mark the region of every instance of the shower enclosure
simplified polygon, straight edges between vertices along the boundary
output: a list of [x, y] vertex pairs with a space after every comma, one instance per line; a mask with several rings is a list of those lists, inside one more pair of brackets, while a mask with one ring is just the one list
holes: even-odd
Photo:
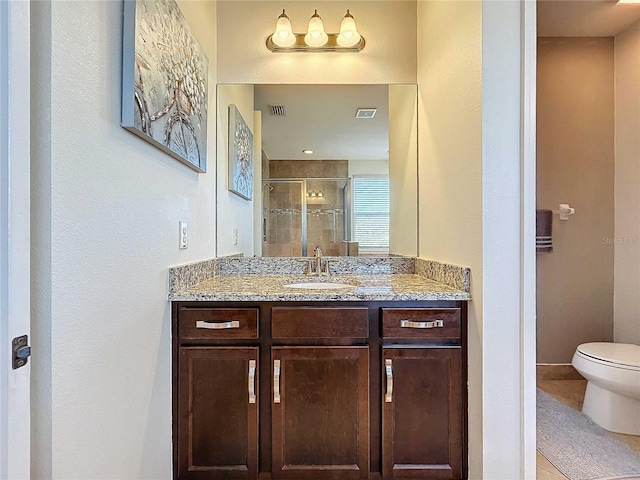
[[339, 255], [341, 242], [349, 238], [349, 178], [271, 178], [263, 181], [262, 252], [263, 256], [308, 256], [319, 246], [325, 255]]

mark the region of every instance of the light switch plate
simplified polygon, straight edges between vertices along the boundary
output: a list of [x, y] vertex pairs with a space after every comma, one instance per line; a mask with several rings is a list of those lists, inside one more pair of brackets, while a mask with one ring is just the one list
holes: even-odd
[[180, 221], [179, 224], [179, 249], [187, 249], [188, 247], [188, 224], [185, 222]]

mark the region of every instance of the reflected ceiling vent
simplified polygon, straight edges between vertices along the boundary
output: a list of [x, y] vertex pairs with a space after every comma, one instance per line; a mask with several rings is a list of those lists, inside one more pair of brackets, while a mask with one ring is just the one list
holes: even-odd
[[359, 108], [356, 113], [356, 118], [367, 119], [373, 118], [378, 110], [375, 108]]
[[285, 106], [283, 105], [269, 105], [270, 110], [270, 114], [273, 116], [282, 116], [282, 117], [286, 116]]

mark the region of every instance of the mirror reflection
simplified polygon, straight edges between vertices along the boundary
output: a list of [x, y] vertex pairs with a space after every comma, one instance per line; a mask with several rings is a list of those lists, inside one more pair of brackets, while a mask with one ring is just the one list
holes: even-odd
[[[218, 256], [237, 254], [263, 256], [310, 256], [319, 247], [325, 255], [417, 255], [417, 89], [415, 85], [218, 85], [218, 117], [223, 118], [229, 105], [242, 103], [243, 117], [251, 116], [254, 139], [254, 194], [252, 200], [237, 198], [223, 190], [218, 196]], [[221, 139], [228, 138], [228, 124], [219, 121], [218, 139], [219, 179], [227, 178], [224, 169], [228, 153], [220, 148]], [[230, 226], [233, 232], [231, 243], [224, 238]], [[233, 237], [236, 230], [242, 232], [242, 240]]]

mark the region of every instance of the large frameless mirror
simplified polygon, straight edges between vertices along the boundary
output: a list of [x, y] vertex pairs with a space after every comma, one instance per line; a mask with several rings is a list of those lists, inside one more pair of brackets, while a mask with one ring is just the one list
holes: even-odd
[[[417, 255], [417, 86], [413, 85], [281, 85], [218, 85], [217, 216], [217, 255], [272, 256], [309, 256], [318, 247], [327, 255]], [[236, 194], [229, 187], [234, 178], [228, 176], [233, 163], [235, 128], [229, 121], [230, 109], [239, 112], [252, 134], [253, 154], [251, 159], [253, 194], [250, 199]]]

